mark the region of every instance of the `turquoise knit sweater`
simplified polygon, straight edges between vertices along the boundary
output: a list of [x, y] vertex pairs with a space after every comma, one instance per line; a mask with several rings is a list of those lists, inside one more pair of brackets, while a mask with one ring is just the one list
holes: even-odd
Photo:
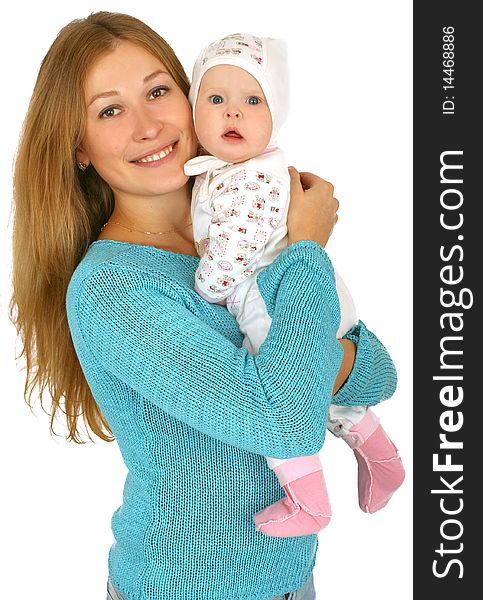
[[[224, 307], [207, 303], [192, 288], [199, 259], [150, 247], [106, 240], [94, 242], [72, 277], [67, 294], [67, 310], [73, 341], [91, 390], [114, 433], [128, 470], [122, 505], [113, 514], [112, 525], [115, 541], [109, 553], [109, 578], [127, 600], [263, 600], [301, 587], [309, 577], [315, 563], [317, 535], [277, 539], [256, 531], [252, 515], [285, 495], [264, 456], [286, 458], [319, 452], [324, 442], [328, 406], [342, 351], [335, 337], [340, 317], [332, 267], [324, 250], [315, 242], [299, 242], [287, 248], [257, 279], [272, 320], [270, 331], [257, 356], [252, 356], [241, 346], [242, 338], [235, 320]], [[379, 340], [360, 323], [347, 335], [359, 345], [352, 374], [333, 401], [343, 404], [374, 404], [392, 395], [397, 378], [390, 358]]]

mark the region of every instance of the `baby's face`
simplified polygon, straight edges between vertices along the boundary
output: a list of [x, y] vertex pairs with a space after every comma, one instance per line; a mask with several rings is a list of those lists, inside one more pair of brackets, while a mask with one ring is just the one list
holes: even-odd
[[271, 137], [272, 125], [271, 114], [261, 87], [255, 78], [242, 68], [229, 65], [219, 65], [209, 69], [202, 78], [195, 109], [195, 122], [196, 132], [200, 143], [210, 154], [228, 162], [242, 162], [260, 154], [265, 150]]

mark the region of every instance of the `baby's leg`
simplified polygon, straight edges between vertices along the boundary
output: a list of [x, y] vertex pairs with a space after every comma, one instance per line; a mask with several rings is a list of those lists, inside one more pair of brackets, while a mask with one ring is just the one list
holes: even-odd
[[[319, 454], [288, 459], [278, 459], [266, 456], [268, 465], [274, 472], [286, 493], [286, 497], [265, 508], [253, 517], [257, 530], [274, 537], [288, 537], [305, 535], [316, 533], [325, 527], [330, 521], [331, 511]], [[271, 320], [254, 278], [250, 278], [241, 284], [227, 300], [227, 308], [236, 318], [244, 337], [243, 346], [252, 354], [257, 354], [266, 336], [271, 324]]]
[[258, 289], [255, 278], [251, 277], [238, 285], [234, 292], [227, 299], [227, 307], [230, 313], [236, 317], [241, 332], [244, 336], [243, 345], [252, 355], [258, 354], [260, 347], [267, 335], [272, 320], [266, 309], [265, 303]]
[[[329, 408], [329, 414], [327, 428], [335, 435], [342, 438], [353, 450], [358, 464], [358, 491], [360, 508], [365, 512], [373, 513], [385, 506], [395, 491], [403, 483], [405, 472], [400, 458], [397, 449], [380, 424], [379, 419], [367, 406], [339, 406], [331, 404]], [[341, 310], [341, 324], [336, 337], [341, 338], [357, 321], [355, 306], [349, 291], [341, 277], [336, 274], [336, 284]]]
[[283, 460], [279, 459], [267, 458], [267, 462], [273, 470], [286, 493], [286, 497], [274, 503], [255, 515], [254, 520], [257, 530], [274, 537], [284, 537], [301, 536], [316, 533], [328, 525], [331, 517], [331, 509], [319, 454], [297, 457]]
[[[339, 437], [346, 435], [351, 427], [355, 425], [363, 419], [367, 410], [367, 406], [339, 406], [332, 404], [329, 407], [327, 426], [330, 432]], [[336, 287], [339, 299], [341, 319], [339, 328], [336, 335], [338, 339], [342, 338], [358, 321], [354, 302], [348, 288], [340, 276], [336, 271], [335, 275], [336, 283]]]
[[363, 419], [358, 423], [349, 429], [348, 433], [340, 437], [353, 449], [358, 465], [358, 484], [359, 506], [365, 512], [373, 513], [384, 507], [403, 482], [405, 477], [405, 471], [396, 447], [380, 424], [379, 419], [369, 408]]
[[340, 324], [337, 332], [336, 337], [340, 339], [355, 325], [356, 325], [358, 320], [355, 304], [347, 286], [341, 276], [336, 271], [335, 276], [336, 288], [339, 300], [340, 308]]

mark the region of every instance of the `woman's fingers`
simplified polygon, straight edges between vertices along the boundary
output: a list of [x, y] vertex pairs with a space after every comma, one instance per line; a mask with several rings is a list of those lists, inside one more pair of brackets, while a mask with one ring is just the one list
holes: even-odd
[[307, 239], [316, 241], [324, 247], [331, 234], [334, 226], [338, 219], [337, 212], [340, 203], [333, 195], [334, 187], [331, 183], [310, 172], [298, 172], [295, 168], [289, 167], [291, 196], [289, 212], [287, 222], [289, 239], [289, 243], [302, 239]]
[[310, 172], [300, 172], [299, 174], [301, 183], [304, 190], [310, 189], [314, 187], [321, 186], [327, 186], [328, 192], [333, 193], [334, 189], [333, 185], [329, 182], [314, 174]]
[[295, 167], [289, 166], [290, 182], [291, 194], [292, 198], [295, 194], [299, 194], [303, 192], [303, 187], [301, 183], [300, 175]]
[[289, 172], [291, 180], [291, 186], [294, 186], [295, 189], [299, 189], [299, 185], [305, 191], [314, 187], [320, 186], [321, 187], [326, 187], [327, 191], [332, 195], [335, 187], [329, 182], [314, 174], [310, 172], [298, 172], [296, 168], [292, 166], [289, 167]]
[[333, 195], [334, 191], [334, 187], [332, 183], [310, 172], [300, 172], [298, 174], [300, 179], [300, 183], [304, 191], [313, 191], [329, 202], [333, 210], [337, 211], [339, 207], [339, 201]]

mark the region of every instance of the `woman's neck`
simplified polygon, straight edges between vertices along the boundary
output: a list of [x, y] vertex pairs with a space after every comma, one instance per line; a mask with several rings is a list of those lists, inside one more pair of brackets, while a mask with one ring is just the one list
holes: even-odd
[[197, 255], [194, 243], [191, 222], [191, 185], [187, 184], [174, 192], [158, 197], [128, 198], [116, 194], [113, 213], [99, 235], [98, 239], [108, 239], [152, 246], [178, 253]]

